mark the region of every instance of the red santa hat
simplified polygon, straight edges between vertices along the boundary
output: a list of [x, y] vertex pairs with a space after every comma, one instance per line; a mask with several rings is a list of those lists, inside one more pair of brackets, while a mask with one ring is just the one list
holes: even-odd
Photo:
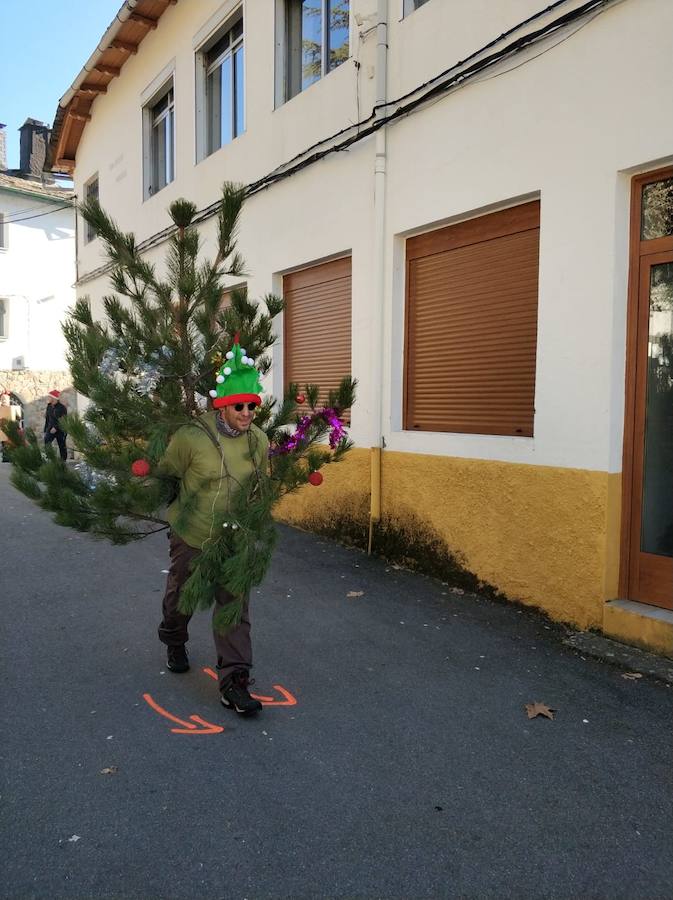
[[53, 397], [57, 399], [59, 398], [61, 393], [59, 390], [54, 389], [49, 392], [49, 396]]

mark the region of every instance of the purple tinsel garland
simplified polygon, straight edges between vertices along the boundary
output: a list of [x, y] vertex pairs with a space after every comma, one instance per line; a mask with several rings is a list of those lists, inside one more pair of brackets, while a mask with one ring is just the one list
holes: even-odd
[[276, 447], [269, 451], [270, 456], [292, 452], [307, 440], [308, 432], [312, 424], [321, 418], [330, 426], [329, 444], [331, 449], [335, 449], [345, 433], [345, 428], [334, 408], [325, 408], [311, 416], [305, 415], [300, 418], [295, 431], [281, 440]]

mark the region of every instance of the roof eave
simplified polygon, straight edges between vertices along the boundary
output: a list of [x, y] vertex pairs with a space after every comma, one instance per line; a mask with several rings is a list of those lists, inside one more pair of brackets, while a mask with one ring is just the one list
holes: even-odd
[[[51, 171], [60, 172], [70, 175], [74, 172], [76, 151], [82, 133], [76, 134], [66, 154], [66, 144], [68, 133], [74, 122], [83, 129], [90, 116], [88, 109], [98, 93], [105, 93], [109, 82], [92, 84], [90, 80], [93, 73], [106, 75], [111, 78], [118, 77], [121, 67], [126, 60], [116, 67], [100, 64], [101, 59], [106, 52], [114, 49], [113, 44], [120, 31], [129, 20], [134, 18], [134, 11], [144, 0], [124, 0], [114, 19], [100, 40], [96, 48], [59, 102], [55, 116], [47, 155], [46, 168]], [[135, 12], [135, 18], [154, 28], [168, 6], [172, 5], [178, 0], [164, 0], [165, 6], [159, 11], [156, 19], [144, 15], [140, 12]], [[85, 111], [73, 106], [79, 96], [85, 106]], [[126, 46], [126, 40], [120, 40], [119, 45]], [[144, 35], [133, 46], [137, 47], [143, 39]], [[126, 52], [137, 52], [132, 49]]]

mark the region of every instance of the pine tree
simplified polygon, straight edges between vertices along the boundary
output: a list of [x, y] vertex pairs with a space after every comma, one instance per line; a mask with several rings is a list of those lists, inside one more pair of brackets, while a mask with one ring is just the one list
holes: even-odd
[[[168, 527], [163, 510], [175, 495], [176, 483], [155, 471], [172, 435], [182, 426], [194, 422], [205, 409], [216, 374], [237, 334], [263, 376], [271, 370], [269, 351], [275, 339], [271, 321], [283, 310], [283, 299], [269, 293], [259, 303], [249, 299], [245, 289], [233, 291], [230, 307], [221, 308], [225, 276], [245, 277], [245, 265], [235, 241], [245, 194], [243, 187], [225, 183], [218, 215], [217, 252], [213, 260], [200, 261], [200, 235], [195, 223], [196, 205], [180, 198], [168, 208], [173, 225], [163, 277], [142, 257], [133, 233], [123, 233], [93, 198], [80, 205], [80, 212], [102, 240], [110, 264], [113, 293], [103, 298], [104, 319], [95, 319], [88, 298], [78, 299], [63, 326], [73, 386], [89, 402], [83, 414], [69, 414], [63, 422], [78, 456], [73, 464], [63, 464], [50, 446], [42, 448], [35, 433], [11, 429], [12, 484], [55, 516], [55, 522], [122, 545]], [[265, 399], [254, 422], [266, 432], [271, 447], [268, 473], [260, 470], [236, 493], [226, 521], [214, 522], [216, 538], [201, 552], [180, 597], [185, 613], [211, 606], [218, 587], [227, 588], [240, 602], [229, 604], [219, 623], [223, 629], [239, 618], [243, 597], [267, 572], [275, 539], [272, 509], [284, 494], [320, 480], [319, 469], [342, 458], [351, 446], [340, 419], [354, 402], [355, 381], [345, 377], [337, 391], [330, 392], [322, 406], [317, 385], [289, 385], [281, 402]]]

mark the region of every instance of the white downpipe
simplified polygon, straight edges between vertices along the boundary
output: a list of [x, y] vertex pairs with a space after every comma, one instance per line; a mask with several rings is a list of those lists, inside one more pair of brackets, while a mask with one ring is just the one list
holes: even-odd
[[[377, 130], [375, 141], [374, 202], [375, 224], [375, 266], [374, 309], [372, 333], [375, 341], [371, 357], [373, 361], [372, 378], [372, 393], [373, 399], [372, 420], [377, 433], [376, 442], [371, 449], [371, 478], [369, 542], [368, 549], [371, 554], [373, 527], [381, 518], [381, 455], [384, 429], [383, 400], [384, 372], [385, 284], [385, 211], [386, 189], [386, 125]], [[386, 114], [387, 90], [388, 20], [388, 0], [377, 0], [376, 95], [377, 117], [382, 117]]]

